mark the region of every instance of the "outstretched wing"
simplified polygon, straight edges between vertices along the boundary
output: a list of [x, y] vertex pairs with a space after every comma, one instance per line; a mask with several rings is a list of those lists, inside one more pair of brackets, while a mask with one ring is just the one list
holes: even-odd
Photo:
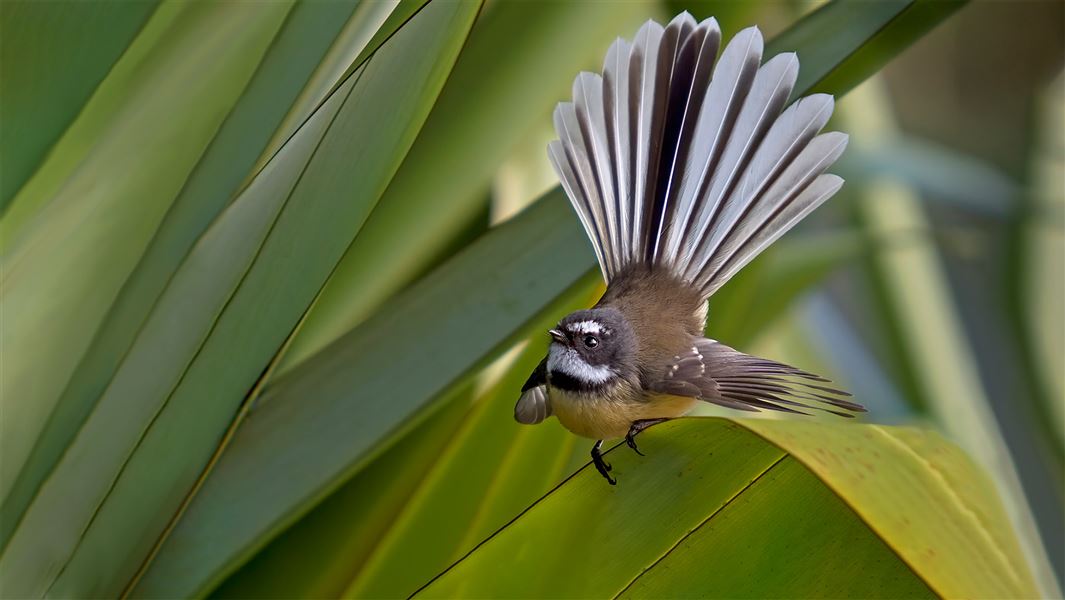
[[694, 340], [688, 351], [677, 355], [659, 379], [649, 382], [647, 389], [659, 393], [692, 397], [730, 408], [749, 411], [774, 410], [808, 415], [803, 409], [818, 410], [845, 417], [852, 417], [854, 412], [866, 412], [861, 405], [846, 399], [851, 394], [828, 386], [829, 380], [786, 364], [745, 354], [714, 340], [702, 338]]
[[515, 407], [515, 420], [523, 424], [536, 424], [541, 422], [552, 414], [550, 402], [547, 394], [546, 361], [546, 356], [530, 376], [522, 388], [522, 393]]

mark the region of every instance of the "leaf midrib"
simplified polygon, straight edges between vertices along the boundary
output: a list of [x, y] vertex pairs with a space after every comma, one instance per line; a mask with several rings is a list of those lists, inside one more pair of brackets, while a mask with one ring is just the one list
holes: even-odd
[[781, 456], [771, 463], [757, 475], [703, 519], [700, 523], [676, 540], [673, 545], [664, 552], [649, 565], [643, 569], [626, 585], [622, 589], [612, 596], [612, 600], [616, 600], [627, 591], [645, 575], [654, 569], [665, 559], [670, 555], [686, 540], [705, 526], [716, 516], [729, 506], [777, 466], [791, 455], [782, 451]]

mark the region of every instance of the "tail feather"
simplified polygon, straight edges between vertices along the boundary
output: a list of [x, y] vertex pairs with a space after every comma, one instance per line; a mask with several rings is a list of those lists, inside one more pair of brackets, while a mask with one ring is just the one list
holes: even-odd
[[748, 28], [737, 34], [724, 50], [714, 69], [712, 78], [705, 92], [704, 107], [699, 114], [691, 152], [680, 187], [679, 211], [666, 244], [666, 250], [657, 262], [674, 268], [680, 266], [677, 259], [687, 254], [699, 235], [700, 221], [713, 206], [707, 197], [707, 187], [717, 169], [735, 120], [741, 109], [760, 62], [763, 43], [757, 28]]
[[720, 220], [727, 222], [730, 210], [735, 211], [741, 203], [736, 198], [726, 205], [728, 198], [745, 174], [752, 157], [760, 147], [766, 135], [790, 94], [798, 73], [798, 62], [793, 53], [774, 57], [758, 71], [747, 102], [728, 141], [718, 168], [710, 179], [709, 188], [703, 207], [703, 212], [697, 219], [699, 228], [690, 238], [692, 244], [685, 249], [682, 261], [689, 266], [685, 274], [690, 279], [696, 279], [700, 268], [709, 258], [708, 246], [710, 227]]
[[[616, 195], [612, 154], [608, 145], [606, 121], [603, 99], [603, 79], [597, 74], [583, 72], [578, 75], [573, 86], [573, 107], [577, 125], [586, 144], [586, 152], [591, 161], [591, 167], [594, 172], [595, 189], [603, 205], [597, 212], [593, 206], [593, 213], [602, 220], [598, 223], [600, 236], [607, 240], [610, 248], [610, 254], [616, 258], [619, 253], [617, 241], [617, 214], [610, 201]], [[613, 266], [616, 270], [618, 265], [615, 259]]]
[[[672, 224], [683, 220], [679, 215], [691, 209], [687, 206], [680, 206], [681, 186], [693, 158], [692, 151], [698, 124], [698, 119], [712, 75], [721, 36], [716, 20], [708, 19], [694, 28], [691, 33], [679, 49], [673, 75], [674, 84], [669, 100], [666, 135], [668, 155], [659, 174], [660, 206], [652, 226], [650, 258], [654, 262], [665, 253]], [[685, 13], [678, 18], [686, 16], [694, 23], [693, 19]]]
[[666, 29], [653, 21], [648, 21], [637, 33], [630, 57], [630, 97], [636, 102], [633, 126], [635, 134], [633, 192], [630, 208], [632, 227], [630, 231], [631, 254], [623, 258], [626, 264], [645, 255], [650, 230], [650, 224], [656, 202], [656, 187], [661, 153], [669, 88], [668, 84], [674, 55], [670, 50], [669, 40], [675, 40], [675, 35], [666, 36]]
[[551, 153], [555, 167], [564, 183], [571, 201], [577, 211], [594, 246], [603, 272], [609, 280], [616, 271], [618, 258], [606, 230], [607, 214], [610, 210], [602, 198], [588, 146], [577, 116], [574, 103], [559, 103], [554, 114], [555, 127], [560, 137], [557, 151]]
[[708, 262], [700, 265], [698, 273], [691, 280], [702, 288], [712, 286], [711, 293], [724, 283], [718, 275], [724, 263], [738, 260], [749, 261], [753, 256], [737, 256], [736, 252], [745, 246], [755, 232], [763, 230], [776, 214], [798, 199], [806, 201], [810, 197], [801, 195], [819, 175], [840, 156], [846, 144], [846, 136], [837, 132], [832, 132], [817, 136], [761, 190], [744, 194], [749, 178], [741, 188], [741, 197], [730, 207], [736, 207], [733, 215], [719, 224], [711, 238], [712, 247]]
[[721, 33], [713, 18], [699, 23], [684, 12], [664, 27], [650, 20], [640, 28], [632, 43], [620, 38], [608, 50], [601, 76], [582, 72], [574, 83], [572, 103], [560, 103], [554, 115], [559, 139], [549, 146], [549, 156], [592, 242], [607, 281], [630, 264], [645, 263], [669, 270], [694, 285], [707, 298], [762, 250], [838, 190], [843, 180], [823, 173], [842, 153], [847, 136], [837, 133], [817, 135], [832, 113], [832, 97], [814, 94], [783, 109], [797, 79], [798, 61], [794, 54], [781, 54], [760, 66], [764, 42], [756, 27], [740, 31], [718, 55]]
[[629, 257], [632, 249], [630, 236], [621, 233], [632, 231], [631, 205], [633, 196], [632, 175], [634, 171], [633, 139], [631, 121], [631, 112], [633, 104], [630, 100], [630, 60], [632, 45], [626, 40], [618, 38], [608, 51], [603, 70], [604, 107], [607, 117], [607, 136], [611, 144], [611, 154], [614, 173], [614, 187], [613, 210], [617, 227], [615, 241], [621, 257]]
[[722, 254], [726, 259], [715, 270], [710, 273], [700, 288], [706, 290], [708, 295], [712, 294], [756, 256], [839, 190], [843, 183], [843, 179], [833, 174], [821, 174], [794, 199], [784, 205], [747, 238], [737, 242], [737, 249]]
[[574, 169], [562, 141], [556, 140], [549, 144], [548, 153], [550, 161], [558, 174], [564, 190], [570, 199], [573, 206], [592, 243], [600, 268], [607, 280], [613, 277], [613, 271], [609, 267], [604, 251], [604, 245], [599, 238], [591, 211], [581, 186], [581, 182]]

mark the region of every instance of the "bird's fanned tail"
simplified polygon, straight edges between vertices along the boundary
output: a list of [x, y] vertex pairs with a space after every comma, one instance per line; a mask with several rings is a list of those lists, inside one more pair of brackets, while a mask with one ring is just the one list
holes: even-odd
[[740, 31], [718, 55], [721, 33], [714, 19], [698, 23], [685, 12], [664, 27], [649, 20], [630, 42], [619, 38], [608, 50], [602, 74], [580, 73], [573, 86], [573, 101], [560, 103], [553, 116], [559, 139], [549, 144], [549, 156], [592, 242], [604, 276], [609, 281], [622, 269], [637, 262], [668, 270], [709, 297], [750, 260], [838, 190], [843, 180], [825, 172], [842, 152], [848, 138], [842, 133], [818, 134], [833, 111], [833, 98], [821, 94], [805, 97], [784, 109], [798, 75], [798, 60], [794, 54], [781, 54], [761, 65], [763, 39], [756, 27]]

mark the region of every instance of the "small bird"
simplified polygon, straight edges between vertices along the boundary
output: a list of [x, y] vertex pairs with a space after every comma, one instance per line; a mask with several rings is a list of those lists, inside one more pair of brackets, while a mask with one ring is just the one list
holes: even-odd
[[635, 436], [650, 425], [686, 414], [700, 401], [746, 411], [766, 409], [805, 414], [801, 409], [817, 409], [843, 416], [865, 409], [817, 375], [775, 361], [748, 355], [704, 336], [708, 298], [757, 255], [838, 190], [844, 180], [824, 171], [843, 153], [848, 137], [839, 131], [820, 134], [835, 105], [830, 95], [814, 94], [785, 107], [800, 68], [795, 53], [779, 54], [761, 65], [763, 38], [756, 27], [740, 30], [718, 55], [722, 34], [714, 18], [699, 22], [684, 12], [664, 27], [652, 20], [640, 27], [633, 42], [618, 38], [607, 51], [602, 75], [582, 72], [573, 83], [573, 102], [560, 102], [553, 115], [558, 138], [548, 145], [549, 158], [590, 239], [608, 288], [595, 307], [567, 315], [549, 333], [552, 339], [548, 354], [525, 383], [514, 411], [517, 422], [534, 425], [553, 415], [572, 433], [596, 440], [591, 452], [593, 463], [609, 484], [617, 484], [601, 451], [603, 440], [622, 437], [638, 453]]

